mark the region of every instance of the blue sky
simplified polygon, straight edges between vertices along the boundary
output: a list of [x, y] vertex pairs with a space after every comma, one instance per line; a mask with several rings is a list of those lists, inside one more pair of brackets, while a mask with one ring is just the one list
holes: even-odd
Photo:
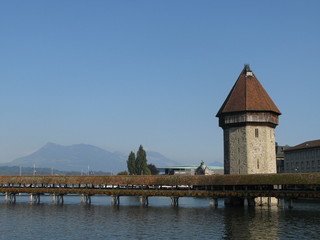
[[131, 150], [136, 151], [141, 143], [147, 150], [156, 151], [184, 164], [198, 164], [202, 159], [206, 162], [223, 161], [223, 135], [215, 116], [245, 64], [249, 63], [253, 71], [281, 111], [280, 124], [276, 130], [277, 142], [281, 145], [295, 145], [305, 141], [319, 139], [320, 126], [319, 96], [320, 82], [320, 1], [314, 1], [186, 1], [101, 1], [35, 1], [0, 1], [0, 162], [6, 162], [33, 152], [49, 142], [67, 145], [82, 143], [95, 145], [111, 151], [120, 151], [128, 154]]

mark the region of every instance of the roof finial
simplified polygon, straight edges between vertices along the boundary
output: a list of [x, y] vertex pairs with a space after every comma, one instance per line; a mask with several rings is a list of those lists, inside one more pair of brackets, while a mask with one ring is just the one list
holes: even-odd
[[245, 68], [246, 72], [251, 72], [250, 65], [249, 64], [245, 64]]
[[249, 64], [245, 64], [245, 73], [246, 77], [252, 77], [253, 75], [253, 74], [250, 68]]

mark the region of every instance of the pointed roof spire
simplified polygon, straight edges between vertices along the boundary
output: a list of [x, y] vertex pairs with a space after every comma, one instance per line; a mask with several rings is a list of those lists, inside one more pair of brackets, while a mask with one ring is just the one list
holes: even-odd
[[218, 117], [224, 114], [238, 112], [248, 112], [246, 111], [255, 112], [272, 112], [278, 115], [282, 114], [270, 97], [251, 70], [247, 63], [245, 66], [233, 87], [216, 116]]

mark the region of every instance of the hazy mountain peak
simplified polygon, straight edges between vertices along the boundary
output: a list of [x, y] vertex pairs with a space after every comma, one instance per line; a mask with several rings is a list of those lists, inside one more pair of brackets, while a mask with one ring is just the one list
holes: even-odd
[[[36, 167], [47, 168], [53, 168], [64, 171], [89, 171], [100, 171], [116, 173], [127, 169], [127, 162], [128, 156], [118, 152], [110, 152], [104, 149], [88, 144], [76, 144], [68, 146], [65, 146], [50, 142], [49, 142], [37, 151], [29, 155], [17, 159], [2, 165], [13, 166], [32, 167], [34, 164]], [[159, 167], [176, 165], [177, 163], [156, 152], [149, 151], [147, 154], [148, 163], [152, 163]]]
[[42, 148], [46, 148], [53, 147], [61, 146], [63, 145], [59, 145], [55, 143], [49, 142], [45, 144]]

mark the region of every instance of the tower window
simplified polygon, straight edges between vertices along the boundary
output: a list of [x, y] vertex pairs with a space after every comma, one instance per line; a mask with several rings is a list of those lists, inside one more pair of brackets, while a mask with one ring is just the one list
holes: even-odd
[[259, 158], [257, 161], [257, 169], [259, 169]]
[[259, 137], [259, 129], [257, 127], [255, 130], [255, 137]]

